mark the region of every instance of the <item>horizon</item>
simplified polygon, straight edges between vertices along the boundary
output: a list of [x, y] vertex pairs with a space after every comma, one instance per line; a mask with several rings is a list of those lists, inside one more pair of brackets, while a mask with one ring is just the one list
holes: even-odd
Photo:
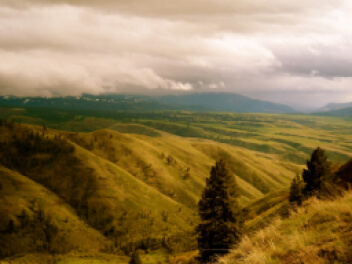
[[148, 93], [107, 93], [95, 94], [83, 93], [79, 95], [55, 95], [45, 96], [37, 95], [27, 96], [5, 95], [0, 95], [0, 98], [7, 99], [23, 99], [38, 98], [43, 99], [66, 98], [82, 99], [86, 96], [96, 97], [113, 96], [126, 96], [145, 97], [153, 99], [153, 98], [173, 96], [201, 95], [204, 94], [212, 94], [217, 95], [226, 94], [242, 96], [248, 98], [252, 100], [256, 100], [264, 102], [276, 104], [277, 105], [286, 106], [290, 108], [294, 111], [298, 113], [300, 112], [305, 113], [309, 113], [315, 111], [322, 111], [322, 108], [335, 104], [339, 105], [343, 105], [352, 103], [352, 102], [343, 102], [341, 103], [331, 102], [321, 105], [314, 107], [298, 107], [294, 105], [284, 104], [286, 103], [274, 102], [269, 100], [247, 96], [242, 94], [229, 91], [219, 91], [221, 92], [213, 91], [187, 91], [189, 92], [175, 93], [156, 93], [152, 94]]

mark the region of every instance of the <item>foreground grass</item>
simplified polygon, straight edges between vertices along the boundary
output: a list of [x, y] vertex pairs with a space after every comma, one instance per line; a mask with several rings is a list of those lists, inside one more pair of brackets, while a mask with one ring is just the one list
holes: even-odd
[[258, 231], [250, 237], [246, 236], [242, 241], [239, 246], [228, 255], [220, 259], [220, 263], [230, 264], [235, 263], [266, 264], [282, 263], [293, 264], [307, 263], [311, 264], [318, 263], [352, 263], [352, 191], [344, 197], [333, 201], [321, 201], [314, 198], [307, 201], [302, 207], [291, 213], [289, 218], [285, 219], [275, 219], [272, 224], [265, 228]]

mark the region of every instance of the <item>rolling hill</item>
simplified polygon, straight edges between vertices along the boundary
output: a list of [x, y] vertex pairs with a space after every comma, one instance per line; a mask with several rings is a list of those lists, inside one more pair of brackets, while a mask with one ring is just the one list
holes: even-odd
[[[70, 208], [71, 216], [61, 215], [61, 207], [54, 211], [61, 216], [52, 215], [49, 219], [60, 219], [65, 222], [67, 218], [75, 218], [86, 224], [97, 234], [102, 234], [101, 239], [108, 238], [109, 244], [128, 252], [133, 247], [145, 247], [147, 243], [164, 243], [167, 238], [170, 247], [174, 236], [191, 234], [197, 222], [197, 203], [212, 165], [220, 158], [225, 159], [230, 164], [230, 170], [236, 177], [241, 190], [241, 202], [245, 203], [258, 198], [271, 191], [286, 187], [300, 167], [267, 157], [262, 157], [251, 151], [204, 139], [184, 138], [141, 125], [122, 125], [116, 124], [110, 128], [87, 133], [67, 132], [36, 126], [1, 122], [0, 161], [3, 167], [1, 174], [8, 175], [1, 180], [9, 179], [9, 175], [30, 182], [34, 187], [26, 192], [28, 197], [39, 195], [42, 200], [51, 202], [51, 192], [64, 208]], [[22, 208], [13, 207], [13, 212], [7, 215], [2, 225], [5, 229], [10, 225], [18, 226]], [[32, 219], [37, 210], [24, 205], [23, 207]], [[29, 242], [20, 248], [27, 253], [33, 251]], [[51, 215], [52, 210], [43, 205], [44, 215]], [[29, 194], [37, 188], [41, 188], [42, 193]], [[22, 197], [21, 191], [12, 194]], [[133, 130], [140, 133], [125, 133]], [[5, 180], [1, 186], [9, 185]], [[82, 246], [82, 250], [89, 249]]]
[[110, 243], [101, 233], [86, 225], [77, 215], [75, 210], [53, 192], [17, 172], [8, 169], [0, 165], [0, 184], [2, 187], [0, 190], [0, 231], [1, 235], [0, 244], [0, 256], [4, 257], [24, 252], [34, 252], [46, 250], [50, 252], [62, 253], [66, 253], [74, 249], [93, 252], [98, 252], [105, 249]]
[[[122, 125], [116, 124], [110, 128], [87, 133], [69, 132], [60, 131], [38, 126], [1, 122], [0, 152], [1, 174], [1, 186], [15, 186], [0, 190], [1, 198], [5, 200], [8, 207], [2, 208], [5, 216], [2, 225], [14, 240], [22, 238], [21, 219], [26, 216], [32, 221], [36, 219], [54, 233], [56, 239], [67, 239], [68, 251], [78, 247], [82, 250], [91, 251], [89, 246], [110, 252], [112, 247], [128, 253], [132, 248], [155, 246], [162, 243], [171, 249], [180, 247], [174, 240], [179, 236], [186, 237], [191, 236], [197, 221], [197, 203], [212, 165], [220, 158], [225, 159], [230, 165], [231, 172], [236, 176], [240, 189], [242, 204], [261, 197], [268, 192], [285, 187], [300, 167], [266, 157], [261, 157], [254, 152], [204, 139], [184, 138], [140, 125]], [[22, 246], [11, 252], [14, 247], [2, 246], [4, 256], [17, 252], [35, 252], [39, 246], [33, 247], [32, 229], [25, 229], [29, 237], [21, 240]], [[55, 252], [66, 252], [44, 235], [38, 243], [44, 244], [43, 249]], [[87, 233], [86, 244], [77, 245], [80, 229]], [[69, 230], [71, 222], [78, 230]], [[139, 134], [125, 132], [135, 129]], [[94, 244], [88, 237], [93, 236]], [[30, 222], [30, 227], [38, 222]]]
[[330, 110], [321, 112], [315, 113], [315, 115], [328, 116], [335, 116], [346, 117], [350, 118], [352, 115], [352, 107], [345, 107], [338, 109], [334, 110]]
[[[57, 244], [68, 244], [67, 251], [95, 252], [99, 251], [121, 255], [127, 254], [137, 248], [152, 250], [163, 247], [168, 253], [195, 249], [194, 228], [197, 223], [197, 204], [212, 165], [220, 158], [226, 161], [240, 188], [240, 203], [246, 207], [248, 230], [255, 231], [269, 226], [277, 213], [287, 213], [287, 187], [295, 174], [301, 172], [305, 159], [316, 145], [324, 147], [333, 160], [343, 162], [351, 158], [350, 124], [341, 118], [295, 115], [243, 114], [223, 113], [207, 113], [180, 111], [162, 112], [144, 112], [122, 111], [92, 112], [93, 116], [79, 115], [83, 112], [43, 108], [2, 108], [0, 115], [8, 120], [0, 122], [0, 198], [6, 202], [0, 209], [7, 217], [3, 218], [1, 236], [14, 241], [11, 247], [0, 243], [3, 256], [15, 253], [52, 252], [67, 252]], [[85, 243], [77, 245], [81, 232], [85, 232]], [[30, 218], [22, 230], [22, 221], [27, 214]], [[22, 243], [18, 250], [13, 249], [17, 243]], [[28, 121], [38, 125], [25, 125]], [[110, 256], [102, 256], [105, 262]], [[341, 168], [349, 168], [349, 163]], [[156, 259], [165, 258], [158, 255]]]
[[314, 112], [326, 112], [330, 111], [341, 110], [345, 108], [351, 108], [352, 106], [352, 102], [348, 102], [350, 103], [330, 103], [320, 108], [315, 110]]

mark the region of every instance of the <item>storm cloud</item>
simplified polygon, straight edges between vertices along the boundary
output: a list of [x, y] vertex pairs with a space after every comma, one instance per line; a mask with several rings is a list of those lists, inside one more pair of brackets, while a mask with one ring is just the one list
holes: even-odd
[[205, 91], [227, 91], [301, 107], [320, 106], [331, 101], [340, 102], [352, 101], [352, 3], [347, 0], [294, 1], [274, 0], [265, 1], [247, 0], [232, 1], [198, 0], [163, 1], [159, 0], [144, 1], [140, 0], [125, 1], [107, 0], [96, 1], [66, 0], [40, 1], [0, 0], [0, 95], [36, 96], [77, 95], [84, 93], [100, 94], [118, 92], [149, 93], [171, 93]]

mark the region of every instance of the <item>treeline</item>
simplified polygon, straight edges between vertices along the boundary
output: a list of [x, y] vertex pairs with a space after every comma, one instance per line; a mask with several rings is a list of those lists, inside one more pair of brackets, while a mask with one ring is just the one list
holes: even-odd
[[297, 175], [293, 180], [290, 187], [290, 193], [289, 200], [291, 204], [300, 206], [304, 201], [313, 196], [315, 196], [319, 199], [325, 199], [334, 198], [343, 194], [343, 190], [348, 189], [352, 183], [351, 170], [346, 174], [346, 170], [351, 162], [347, 163], [338, 170], [334, 171], [335, 166], [328, 160], [324, 150], [318, 147], [318, 148], [314, 150], [309, 160], [307, 160], [307, 168], [303, 170], [302, 175], [297, 174]]

